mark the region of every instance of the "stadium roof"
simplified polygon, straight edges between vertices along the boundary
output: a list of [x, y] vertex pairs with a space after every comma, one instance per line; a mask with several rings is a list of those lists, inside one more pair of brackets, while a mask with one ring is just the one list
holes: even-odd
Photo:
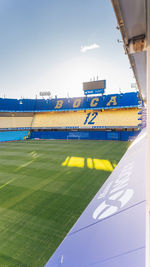
[[118, 29], [120, 29], [124, 43], [124, 47], [125, 51], [128, 55], [130, 62], [132, 68], [137, 82], [138, 87], [142, 95], [143, 99], [147, 100], [146, 99], [146, 84], [147, 76], [146, 78], [147, 61], [146, 42], [150, 33], [150, 29], [148, 26], [148, 19], [149, 21], [148, 10], [149, 0], [111, 0], [114, 8], [118, 23]]

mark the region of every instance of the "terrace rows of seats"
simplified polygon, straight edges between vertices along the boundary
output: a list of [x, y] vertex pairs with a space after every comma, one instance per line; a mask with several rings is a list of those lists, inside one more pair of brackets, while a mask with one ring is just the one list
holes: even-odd
[[50, 111], [54, 111], [61, 110], [59, 111], [70, 110], [74, 110], [97, 109], [102, 109], [117, 108], [138, 107], [139, 103], [139, 97], [138, 93], [134, 92], [130, 92], [130, 93], [119, 94], [107, 95], [91, 97], [68, 98], [57, 99], [22, 99], [18, 100], [16, 99], [12, 99], [0, 98], [0, 112], [29, 112]]
[[97, 111], [93, 111], [87, 110], [86, 112], [84, 111], [57, 112], [37, 113], [34, 116], [32, 124], [32, 128], [44, 128], [51, 127], [49, 128], [70, 127], [88, 128], [103, 127], [126, 127], [124, 126], [131, 127], [137, 127], [138, 123], [138, 109], [125, 109], [121, 110], [113, 110]]
[[112, 127], [137, 127], [138, 123], [138, 116], [139, 118], [138, 111], [139, 109], [135, 108], [133, 109], [121, 109], [97, 111], [92, 110], [80, 111], [53, 112], [39, 112], [34, 114], [32, 113], [0, 113], [0, 129], [29, 128], [60, 128], [58, 127], [65, 128], [71, 127], [84, 128], [88, 128], [103, 127], [107, 128]]
[[0, 113], [0, 129], [7, 129], [26, 128], [30, 128], [32, 123], [33, 117], [33, 113]]

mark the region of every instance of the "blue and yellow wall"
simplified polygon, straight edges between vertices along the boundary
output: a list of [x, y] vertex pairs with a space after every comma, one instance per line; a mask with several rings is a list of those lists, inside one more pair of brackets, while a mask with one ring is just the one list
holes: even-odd
[[99, 109], [127, 108], [136, 107], [138, 106], [139, 97], [138, 93], [134, 92], [129, 93], [119, 94], [106, 95], [94, 97], [86, 97], [72, 98], [50, 99], [44, 100], [46, 99], [19, 99], [21, 100], [15, 99], [4, 99], [0, 98], [0, 112], [30, 112], [53, 111], [68, 111], [72, 110]]

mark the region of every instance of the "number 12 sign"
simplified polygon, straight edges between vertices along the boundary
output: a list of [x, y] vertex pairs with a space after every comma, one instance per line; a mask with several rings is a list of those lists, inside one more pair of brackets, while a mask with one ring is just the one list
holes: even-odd
[[91, 125], [95, 124], [95, 121], [94, 121], [97, 116], [98, 116], [98, 112], [94, 112], [94, 113], [89, 112], [88, 114], [87, 112], [86, 120], [85, 118], [84, 125], [89, 124], [87, 125]]

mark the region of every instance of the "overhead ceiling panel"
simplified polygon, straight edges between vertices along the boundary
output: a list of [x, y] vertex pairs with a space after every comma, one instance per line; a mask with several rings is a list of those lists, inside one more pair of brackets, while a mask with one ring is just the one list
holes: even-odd
[[146, 12], [145, 1], [143, 0], [120, 0], [119, 2], [122, 15], [126, 29], [127, 33], [128, 39], [131, 39], [132, 37], [144, 34], [146, 34]]
[[147, 74], [146, 69], [146, 63], [147, 59], [146, 52], [140, 52], [142, 53], [137, 53], [133, 54], [133, 56], [135, 64], [134, 68], [135, 70], [136, 75], [137, 75], [140, 88], [140, 89], [142, 93], [143, 99], [146, 99], [146, 83], [147, 77], [146, 72]]
[[114, 8], [118, 23], [122, 36], [125, 46], [125, 50], [128, 54], [132, 69], [133, 69], [134, 74], [137, 81], [138, 87], [141, 92], [143, 99], [146, 99], [146, 62], [146, 56], [147, 58], [146, 52], [131, 53], [128, 48], [128, 46], [130, 42], [133, 38], [138, 36], [143, 35], [147, 38], [147, 8], [146, 6], [147, 0], [112, 0], [112, 3]]

